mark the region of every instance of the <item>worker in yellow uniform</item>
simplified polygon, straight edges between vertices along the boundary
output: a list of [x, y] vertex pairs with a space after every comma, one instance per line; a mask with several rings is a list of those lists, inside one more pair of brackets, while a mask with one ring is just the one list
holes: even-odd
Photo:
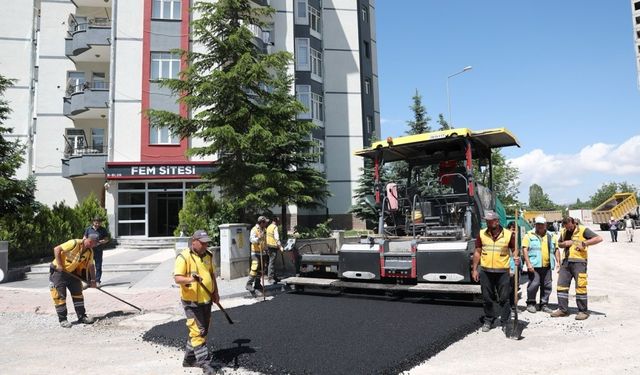
[[219, 297], [215, 274], [216, 269], [213, 260], [212, 253], [206, 248], [211, 240], [205, 230], [197, 230], [191, 237], [190, 248], [185, 249], [176, 257], [174, 271], [174, 279], [176, 284], [180, 285], [181, 302], [187, 319], [186, 323], [189, 333], [185, 349], [185, 356], [183, 362], [183, 367], [199, 367], [203, 369], [204, 374], [216, 374], [218, 369], [212, 366], [206, 341], [210, 323], [212, 302], [217, 304]]
[[267, 245], [266, 233], [265, 229], [270, 221], [264, 216], [259, 216], [256, 225], [251, 230], [250, 235], [251, 257], [249, 276], [248, 280], [246, 284], [246, 289], [250, 292], [252, 292], [256, 289], [262, 288], [260, 281], [259, 275], [261, 276], [264, 269], [264, 265], [263, 263], [266, 257], [264, 257], [266, 251]]
[[563, 220], [564, 227], [561, 231], [557, 246], [564, 249], [564, 254], [559, 273], [557, 289], [558, 305], [558, 309], [551, 313], [551, 317], [564, 317], [569, 316], [568, 307], [568, 303], [569, 291], [572, 279], [575, 280], [576, 303], [579, 311], [575, 318], [577, 320], [586, 320], [589, 316], [588, 310], [587, 285], [587, 268], [588, 250], [589, 246], [595, 245], [603, 241], [602, 237], [598, 235], [590, 229], [576, 223], [574, 218], [568, 217]]
[[67, 289], [69, 290], [79, 322], [85, 324], [90, 324], [95, 321], [91, 318], [87, 317], [84, 303], [82, 282], [71, 275], [74, 275], [89, 280], [91, 287], [96, 288], [96, 275], [92, 248], [97, 245], [98, 237], [96, 234], [90, 234], [86, 239], [72, 239], [54, 248], [54, 259], [50, 266], [50, 291], [58, 318], [61, 326], [65, 328], [71, 328], [72, 324], [67, 319], [66, 293]]
[[[515, 237], [511, 231], [502, 227], [499, 222], [499, 216], [494, 211], [486, 211], [485, 216], [487, 228], [481, 231], [476, 239], [475, 250], [472, 262], [472, 279], [476, 282], [480, 281], [482, 294], [484, 302], [484, 309], [485, 317], [482, 332], [489, 332], [496, 318], [495, 313], [499, 313], [502, 326], [505, 333], [511, 310], [509, 300], [509, 296], [512, 290], [510, 283], [510, 262], [512, 253], [517, 268], [520, 264], [518, 252], [515, 246]], [[478, 263], [482, 268], [478, 272]]]
[[283, 248], [281, 244], [278, 225], [279, 225], [279, 218], [276, 216], [274, 216], [271, 223], [266, 229], [267, 255], [268, 253], [268, 280], [270, 284], [280, 282], [275, 273], [275, 262], [278, 252], [282, 252]]
[[[557, 247], [557, 238], [551, 233], [547, 231], [547, 223], [545, 217], [539, 216], [534, 219], [535, 228], [527, 233], [522, 240], [522, 246], [523, 258], [526, 264], [528, 274], [527, 297], [527, 311], [531, 313], [536, 313], [538, 309], [546, 313], [551, 313], [552, 311], [547, 305], [553, 288], [552, 277], [552, 271], [559, 270], [560, 262], [560, 253]], [[540, 288], [540, 304], [536, 307], [536, 297]]]

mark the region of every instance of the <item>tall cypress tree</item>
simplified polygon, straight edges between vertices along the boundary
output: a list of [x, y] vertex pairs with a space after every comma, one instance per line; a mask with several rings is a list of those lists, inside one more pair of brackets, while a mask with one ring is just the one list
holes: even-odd
[[181, 137], [197, 137], [204, 140], [204, 146], [191, 148], [188, 152], [193, 156], [217, 156], [217, 169], [204, 177], [213, 185], [219, 187], [222, 197], [233, 203], [241, 220], [252, 220], [251, 215], [274, 206], [281, 206], [294, 203], [304, 206], [313, 206], [327, 197], [326, 180], [322, 174], [308, 165], [314, 158], [311, 146], [310, 133], [314, 126], [310, 121], [295, 121], [295, 115], [305, 110], [291, 93], [291, 78], [286, 74], [293, 57], [287, 52], [265, 53], [256, 48], [249, 25], [264, 27], [275, 11], [272, 7], [253, 7], [250, 0], [219, 0], [215, 3], [197, 2], [193, 9], [201, 17], [192, 22], [193, 38], [203, 51], [181, 51], [188, 64], [177, 79], [164, 80], [162, 84], [172, 90], [194, 114], [188, 118], [181, 118], [178, 114], [165, 111], [149, 110], [148, 115], [153, 125], [166, 126]]
[[409, 107], [412, 111], [414, 116], [413, 120], [407, 121], [409, 128], [407, 132], [408, 135], [412, 135], [419, 134], [427, 132], [431, 132], [432, 130], [429, 124], [431, 120], [424, 105], [422, 103], [422, 95], [420, 95], [417, 88], [413, 97], [412, 96], [413, 104]]

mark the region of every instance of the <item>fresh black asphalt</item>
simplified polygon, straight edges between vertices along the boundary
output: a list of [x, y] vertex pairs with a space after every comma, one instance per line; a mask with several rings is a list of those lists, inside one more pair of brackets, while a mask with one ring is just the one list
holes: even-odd
[[[214, 359], [230, 367], [241, 367], [267, 374], [395, 374], [412, 368], [478, 328], [481, 323], [482, 309], [477, 306], [427, 303], [414, 300], [394, 300], [348, 296], [335, 296], [292, 294], [285, 294], [268, 301], [227, 310], [236, 324], [230, 326], [219, 311], [214, 312], [209, 338], [209, 343]], [[184, 319], [154, 327], [143, 336], [145, 340], [169, 346], [183, 347], [187, 337], [187, 331]]]

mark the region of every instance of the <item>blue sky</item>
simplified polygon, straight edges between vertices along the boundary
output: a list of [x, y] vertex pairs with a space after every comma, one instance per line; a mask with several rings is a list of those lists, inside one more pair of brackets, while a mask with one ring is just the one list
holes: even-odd
[[452, 116], [454, 126], [476, 129], [506, 127], [516, 134], [522, 147], [505, 149], [504, 153], [521, 169], [521, 199], [527, 200], [530, 183], [538, 183], [558, 203], [574, 202], [576, 198], [586, 199], [605, 181], [626, 181], [640, 186], [640, 93], [637, 84], [630, 0], [528, 0], [524, 1], [502, 0], [473, 1], [469, 0], [377, 0], [376, 5], [377, 33], [382, 133], [383, 137], [401, 135], [406, 129], [406, 121], [412, 117], [409, 107], [415, 89], [419, 90], [435, 127], [438, 113], [447, 115], [446, 77], [471, 64], [473, 69], [450, 79]]

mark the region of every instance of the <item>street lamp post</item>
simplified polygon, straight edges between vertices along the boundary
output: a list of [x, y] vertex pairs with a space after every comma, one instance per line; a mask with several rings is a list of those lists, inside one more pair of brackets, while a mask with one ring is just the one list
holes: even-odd
[[467, 66], [462, 69], [462, 70], [448, 76], [447, 79], [446, 85], [447, 91], [448, 107], [449, 117], [449, 125], [453, 127], [452, 120], [451, 101], [450, 97], [449, 80], [450, 78], [468, 71], [472, 69], [472, 66]]

